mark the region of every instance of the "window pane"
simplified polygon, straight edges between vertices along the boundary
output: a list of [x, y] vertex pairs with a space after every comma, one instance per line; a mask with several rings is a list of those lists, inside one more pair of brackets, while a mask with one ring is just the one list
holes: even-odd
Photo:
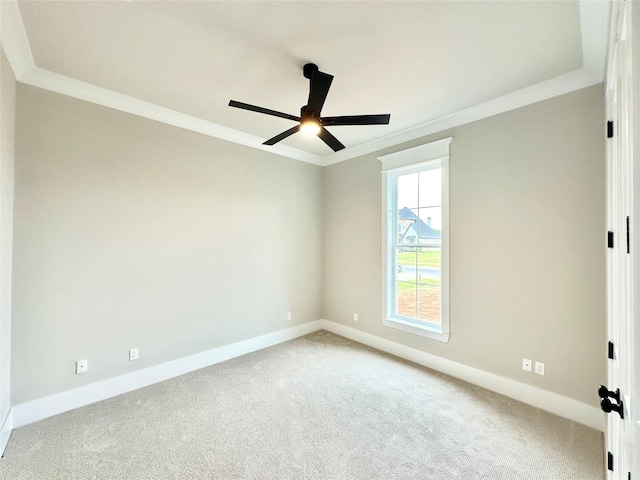
[[419, 173], [419, 206], [423, 207], [428, 206], [441, 205], [441, 169], [438, 168], [427, 170]]
[[416, 259], [418, 278], [420, 283], [439, 284], [441, 276], [441, 248], [434, 248], [420, 247], [416, 253]]
[[397, 280], [401, 282], [406, 282], [417, 283], [418, 277], [417, 265], [418, 259], [418, 253], [415, 248], [399, 247], [397, 250], [397, 259], [398, 263], [397, 268]]
[[436, 324], [440, 324], [441, 270], [441, 249], [424, 247], [397, 247], [396, 315]]
[[412, 209], [405, 207], [398, 210], [397, 214], [398, 236], [398, 243], [413, 244], [419, 243], [419, 230], [420, 228], [419, 209], [416, 208]]
[[[434, 324], [440, 324], [441, 310], [441, 239], [442, 217], [439, 197], [436, 206], [413, 208], [406, 206], [397, 210], [397, 240], [399, 245], [396, 249], [397, 268], [396, 275], [396, 315]], [[418, 184], [414, 181], [419, 174], [406, 175], [412, 179], [403, 183], [417, 190]], [[416, 244], [426, 245], [423, 247], [407, 246]], [[435, 176], [439, 179], [439, 174]]]
[[421, 283], [418, 287], [418, 320], [440, 324], [441, 300], [441, 289], [439, 285], [437, 286]]
[[441, 285], [441, 248], [419, 248], [417, 255], [418, 297], [418, 319], [432, 323], [440, 323]]
[[397, 282], [396, 313], [397, 315], [415, 319], [417, 318], [416, 283], [401, 282]]
[[398, 209], [402, 209], [403, 207], [414, 208], [419, 206], [418, 200], [418, 190], [419, 174], [415, 173], [397, 177], [397, 203]]
[[418, 243], [440, 248], [441, 242], [441, 236], [442, 220], [441, 207], [434, 207], [432, 208], [422, 208], [418, 209], [418, 220], [415, 221], [413, 227], [418, 233]]

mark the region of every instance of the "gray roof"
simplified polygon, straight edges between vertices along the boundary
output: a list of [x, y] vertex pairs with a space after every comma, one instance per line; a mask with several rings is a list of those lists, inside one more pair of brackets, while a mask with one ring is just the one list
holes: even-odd
[[405, 207], [398, 211], [398, 218], [401, 220], [410, 220], [414, 222], [412, 225], [418, 234], [421, 239], [441, 239], [441, 231], [436, 230], [429, 226], [414, 213], [413, 211], [406, 207]]

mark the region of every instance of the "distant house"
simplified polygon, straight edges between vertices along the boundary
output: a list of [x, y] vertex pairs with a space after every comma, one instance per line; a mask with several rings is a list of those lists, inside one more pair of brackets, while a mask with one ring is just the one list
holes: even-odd
[[430, 218], [428, 218], [426, 223], [416, 215], [413, 211], [406, 207], [398, 210], [398, 240], [402, 243], [416, 244], [416, 243], [430, 247], [439, 247], [441, 244], [441, 232], [435, 229], [430, 226]]

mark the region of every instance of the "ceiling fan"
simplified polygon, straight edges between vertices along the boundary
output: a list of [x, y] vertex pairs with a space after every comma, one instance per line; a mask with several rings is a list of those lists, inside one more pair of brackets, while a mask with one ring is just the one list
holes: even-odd
[[277, 135], [262, 144], [267, 145], [273, 145], [299, 131], [310, 134], [314, 134], [321, 138], [326, 144], [336, 152], [346, 147], [324, 127], [331, 126], [389, 124], [390, 114], [321, 117], [321, 112], [334, 76], [319, 71], [318, 66], [312, 63], [306, 63], [303, 68], [303, 76], [310, 80], [310, 90], [307, 104], [301, 108], [300, 117], [232, 100], [229, 102], [229, 106], [283, 118], [299, 122], [299, 124]]

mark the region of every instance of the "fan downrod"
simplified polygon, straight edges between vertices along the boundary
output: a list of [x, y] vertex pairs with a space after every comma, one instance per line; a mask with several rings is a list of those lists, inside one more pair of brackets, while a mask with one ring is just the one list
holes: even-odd
[[313, 75], [313, 74], [319, 70], [319, 68], [316, 64], [312, 63], [308, 63], [303, 66], [303, 74], [305, 78], [310, 79]]

